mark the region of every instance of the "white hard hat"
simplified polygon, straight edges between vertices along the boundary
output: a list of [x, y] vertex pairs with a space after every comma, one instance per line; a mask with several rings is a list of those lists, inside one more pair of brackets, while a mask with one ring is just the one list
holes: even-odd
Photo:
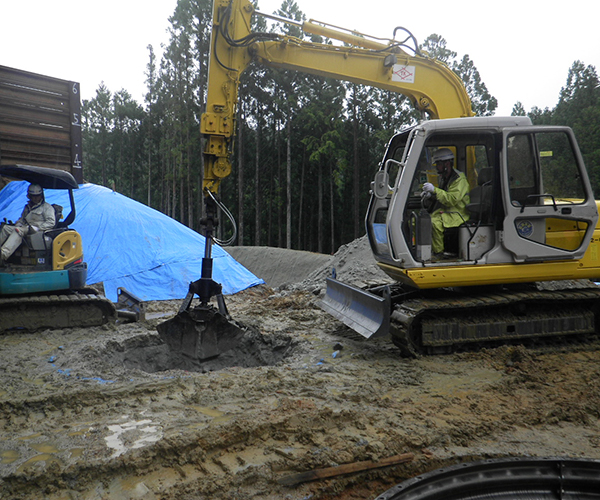
[[41, 186], [37, 184], [30, 184], [28, 188], [27, 194], [30, 195], [42, 195], [43, 191]]
[[432, 162], [434, 164], [440, 161], [454, 160], [454, 155], [452, 151], [448, 148], [442, 148], [440, 149], [439, 149], [433, 153]]

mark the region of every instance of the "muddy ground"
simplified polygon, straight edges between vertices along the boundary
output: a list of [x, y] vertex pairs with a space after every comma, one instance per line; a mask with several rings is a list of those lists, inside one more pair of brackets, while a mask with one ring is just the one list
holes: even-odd
[[[515, 346], [442, 356], [403, 360], [389, 340], [365, 341], [315, 306], [327, 271], [323, 266], [306, 278], [275, 289], [263, 285], [228, 298], [231, 315], [253, 329], [244, 347], [197, 372], [178, 369], [155, 330], [157, 324], [176, 312], [179, 302], [149, 303], [149, 321], [94, 328], [5, 335], [0, 339], [0, 498], [15, 499], [330, 499], [373, 499], [397, 483], [441, 466], [485, 458], [526, 455], [600, 458], [600, 346], [598, 342], [538, 349]], [[358, 283], [382, 279], [373, 268], [363, 242], [354, 242], [331, 259], [341, 278]], [[346, 469], [333, 469], [333, 476], [309, 481], [295, 474], [361, 462], [376, 465], [385, 458], [411, 453], [411, 460], [395, 465], [348, 473]]]

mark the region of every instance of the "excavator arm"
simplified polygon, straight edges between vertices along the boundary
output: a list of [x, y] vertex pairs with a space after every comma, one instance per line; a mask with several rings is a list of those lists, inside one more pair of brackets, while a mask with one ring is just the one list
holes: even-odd
[[232, 152], [240, 75], [253, 62], [267, 66], [300, 71], [306, 73], [380, 88], [407, 96], [416, 108], [432, 118], [451, 118], [473, 116], [470, 99], [460, 78], [444, 64], [420, 54], [415, 46], [415, 55], [410, 55], [402, 41], [380, 39], [313, 21], [300, 23], [270, 15], [265, 16], [299, 27], [305, 32], [344, 42], [344, 46], [308, 42], [295, 37], [268, 33], [251, 32], [251, 21], [256, 9], [248, 0], [215, 0], [214, 4], [206, 111], [201, 118], [201, 131], [206, 139], [204, 189], [216, 193], [221, 180], [231, 173], [230, 156]]

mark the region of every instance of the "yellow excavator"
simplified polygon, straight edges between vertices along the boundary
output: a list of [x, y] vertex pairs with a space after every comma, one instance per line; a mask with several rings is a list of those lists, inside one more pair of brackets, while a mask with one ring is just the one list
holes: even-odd
[[[240, 74], [252, 63], [293, 70], [381, 88], [403, 94], [429, 119], [391, 137], [371, 187], [371, 197], [366, 218], [366, 231], [377, 263], [397, 284], [359, 289], [329, 277], [321, 307], [368, 339], [390, 335], [404, 355], [445, 352], [467, 346], [596, 333], [600, 300], [600, 290], [590, 280], [600, 277], [598, 209], [575, 137], [569, 127], [533, 127], [528, 117], [474, 117], [467, 91], [458, 76], [445, 65], [420, 53], [411, 33], [403, 40], [377, 38], [312, 20], [301, 23], [257, 12], [248, 0], [214, 0], [207, 105], [200, 127], [206, 139], [204, 189], [207, 208], [205, 262], [200, 280], [193, 283], [177, 317], [158, 329], [173, 349], [188, 350], [195, 359], [218, 354], [239, 340], [243, 332], [229, 317], [218, 285], [212, 281], [211, 245], [221, 180], [230, 174]], [[469, 197], [459, 225], [444, 231], [444, 256], [432, 255], [431, 211], [422, 195], [424, 184], [440, 187], [432, 159], [441, 150], [452, 152], [454, 170], [464, 173], [469, 183]], [[308, 42], [291, 36], [251, 31], [252, 16], [257, 14], [302, 28], [303, 32], [342, 41], [343, 45]], [[200, 306], [189, 309], [193, 296], [200, 296]], [[216, 295], [219, 307], [216, 311], [207, 302]]]

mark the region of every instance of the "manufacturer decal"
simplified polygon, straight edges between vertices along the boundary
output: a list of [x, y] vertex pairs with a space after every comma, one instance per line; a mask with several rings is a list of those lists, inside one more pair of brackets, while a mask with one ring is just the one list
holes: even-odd
[[528, 220], [521, 220], [516, 223], [516, 228], [519, 235], [524, 238], [531, 238], [534, 231], [534, 227], [532, 223]]

